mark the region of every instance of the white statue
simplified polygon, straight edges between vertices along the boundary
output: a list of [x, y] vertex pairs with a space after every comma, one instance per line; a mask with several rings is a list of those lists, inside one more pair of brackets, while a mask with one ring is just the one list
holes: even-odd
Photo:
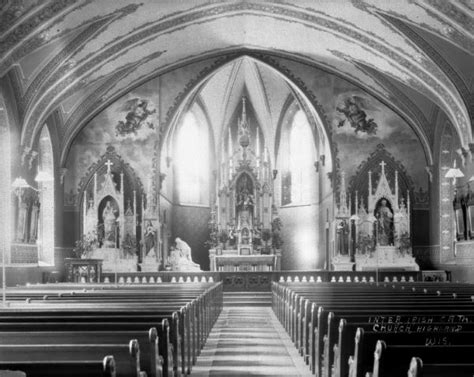
[[115, 240], [117, 236], [116, 233], [116, 214], [117, 210], [114, 209], [110, 200], [108, 200], [104, 209], [102, 213], [102, 217], [104, 226], [104, 247], [108, 248], [109, 247], [115, 247]]
[[189, 245], [178, 237], [175, 240], [176, 244], [176, 248], [171, 251], [170, 257], [172, 270], [177, 271], [200, 271], [200, 265], [192, 261], [191, 249]]

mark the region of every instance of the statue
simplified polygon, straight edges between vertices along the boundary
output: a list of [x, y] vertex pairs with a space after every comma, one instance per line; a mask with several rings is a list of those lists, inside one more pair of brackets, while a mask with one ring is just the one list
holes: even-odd
[[191, 250], [190, 246], [184, 241], [177, 237], [175, 240], [176, 244], [176, 248], [171, 250], [170, 254], [170, 258], [171, 266], [173, 271], [201, 271], [200, 265], [192, 261]]
[[130, 235], [130, 233], [127, 233], [124, 240], [122, 245], [123, 253], [125, 258], [133, 258], [136, 254], [136, 240], [134, 236]]
[[237, 202], [238, 222], [240, 228], [247, 226], [251, 227], [253, 222], [253, 217], [254, 201], [252, 193], [251, 195], [250, 185], [247, 176], [243, 175], [242, 179], [239, 183], [239, 190], [237, 198]]
[[348, 255], [349, 253], [349, 244], [348, 240], [349, 232], [349, 226], [347, 222], [345, 221], [340, 221], [337, 226], [336, 231], [338, 236], [337, 249], [339, 254], [342, 255]]
[[382, 246], [387, 246], [393, 244], [393, 214], [391, 210], [387, 205], [387, 200], [382, 198], [375, 211], [375, 216], [377, 220], [377, 243]]
[[157, 255], [155, 248], [155, 236], [156, 232], [152, 225], [151, 221], [148, 221], [145, 232], [144, 236], [145, 240], [145, 252], [144, 254], [146, 258], [150, 252], [151, 250], [152, 252], [151, 256], [155, 255], [156, 257]]
[[39, 218], [40, 204], [39, 197], [40, 196], [36, 195], [33, 202], [31, 214], [30, 225], [30, 229], [29, 242], [31, 243], [36, 242], [36, 241], [38, 237], [38, 224]]
[[113, 206], [111, 201], [107, 199], [106, 205], [102, 213], [102, 218], [104, 226], [104, 247], [106, 248], [111, 247], [115, 247], [116, 243], [115, 242], [116, 238], [118, 238], [116, 232], [118, 232], [118, 227], [116, 230], [116, 213], [118, 212]]
[[19, 206], [18, 216], [17, 237], [17, 241], [20, 242], [26, 242], [27, 238], [28, 214], [28, 205], [26, 201], [27, 199], [27, 195], [26, 193], [22, 193], [20, 197]]

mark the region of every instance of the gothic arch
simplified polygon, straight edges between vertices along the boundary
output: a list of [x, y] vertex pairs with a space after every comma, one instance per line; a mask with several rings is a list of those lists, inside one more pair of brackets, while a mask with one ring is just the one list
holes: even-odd
[[[357, 191], [359, 197], [366, 198], [368, 191], [368, 172], [372, 171], [372, 177], [375, 187], [379, 176], [378, 176], [380, 169], [379, 163], [383, 160], [386, 164], [385, 170], [387, 177], [392, 181], [391, 183], [393, 186], [394, 172], [397, 171], [401, 196], [405, 197], [408, 190], [410, 194], [410, 199], [413, 203], [414, 185], [412, 180], [405, 168], [400, 161], [397, 161], [385, 148], [384, 144], [379, 144], [374, 152], [372, 152], [368, 158], [360, 164], [356, 172], [349, 180], [348, 191], [352, 198], [356, 191]], [[352, 205], [356, 202], [352, 199]]]
[[[83, 201], [84, 193], [91, 184], [92, 184], [95, 173], [100, 174], [107, 170], [106, 163], [109, 159], [115, 166], [119, 166], [123, 171], [129, 182], [131, 190], [136, 190], [137, 200], [141, 200], [142, 195], [145, 191], [142, 183], [132, 167], [127, 163], [125, 163], [121, 156], [117, 154], [114, 147], [109, 145], [107, 148], [105, 153], [95, 163], [91, 165], [86, 173], [79, 183], [78, 190], [78, 195], [76, 205], [80, 205]], [[136, 207], [140, 209], [140, 206]]]

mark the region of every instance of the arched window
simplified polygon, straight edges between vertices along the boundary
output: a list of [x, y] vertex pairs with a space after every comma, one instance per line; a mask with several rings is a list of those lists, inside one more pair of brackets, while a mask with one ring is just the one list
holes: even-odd
[[313, 136], [306, 116], [303, 111], [299, 110], [295, 113], [290, 129], [289, 138], [289, 172], [291, 179], [291, 204], [306, 204], [310, 202], [311, 198], [311, 189], [313, 186], [311, 183], [312, 172], [314, 160], [314, 147]]
[[[55, 214], [54, 207], [54, 166], [52, 145], [50, 135], [46, 124], [42, 130], [39, 143], [39, 154], [38, 177], [37, 177], [39, 188], [39, 202], [36, 208], [33, 204], [33, 210], [38, 212], [36, 214], [39, 218], [37, 241], [38, 243], [38, 260], [40, 265], [54, 265], [54, 243], [55, 233], [54, 218]], [[35, 221], [33, 214], [30, 220]]]
[[209, 163], [208, 156], [208, 135], [207, 128], [199, 124], [195, 116], [192, 112], [188, 112], [184, 117], [177, 135], [175, 155], [177, 172], [176, 170], [179, 202], [183, 204], [208, 204], [207, 188], [208, 182], [208, 167]]

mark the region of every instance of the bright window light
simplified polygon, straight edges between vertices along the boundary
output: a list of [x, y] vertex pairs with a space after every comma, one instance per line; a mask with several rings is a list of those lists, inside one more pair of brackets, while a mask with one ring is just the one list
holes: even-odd
[[177, 176], [179, 200], [181, 203], [192, 204], [204, 204], [203, 193], [208, 173], [208, 137], [206, 128], [199, 125], [193, 113], [189, 112], [184, 116], [182, 124], [178, 131], [175, 157], [177, 165]]
[[299, 110], [294, 117], [290, 133], [290, 162], [289, 166], [291, 174], [291, 203], [308, 203], [311, 198], [311, 181], [314, 159], [313, 136], [307, 119], [303, 111]]

